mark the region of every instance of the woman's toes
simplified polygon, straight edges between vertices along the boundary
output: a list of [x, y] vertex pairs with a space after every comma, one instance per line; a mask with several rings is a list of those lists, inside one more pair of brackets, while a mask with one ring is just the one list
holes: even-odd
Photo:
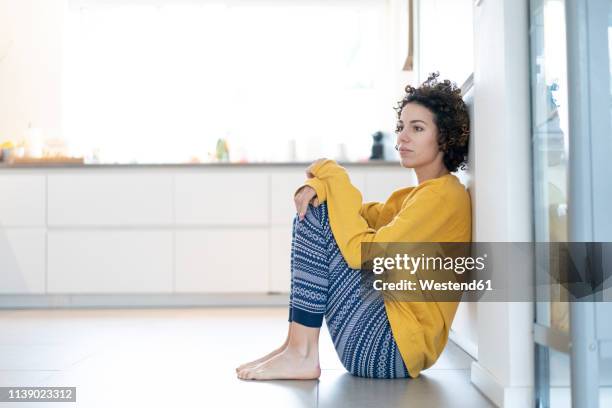
[[251, 378], [251, 370], [247, 368], [240, 370], [240, 372], [239, 377], [244, 380], [247, 380]]
[[240, 370], [238, 375], [240, 379], [247, 379], [247, 375], [249, 370], [246, 368], [244, 368]]
[[305, 357], [297, 353], [293, 350], [285, 350], [285, 351], [261, 364], [254, 367], [249, 367], [241, 371], [241, 378], [245, 379], [254, 380], [287, 379], [314, 379], [320, 377], [320, 370], [318, 360], [318, 356]]
[[241, 364], [241, 365], [236, 368], [236, 372], [252, 367], [259, 364], [260, 363], [256, 360], [251, 362]]
[[264, 362], [278, 354], [286, 348], [286, 344], [283, 344], [282, 346], [277, 349], [276, 349], [262, 357], [258, 359], [245, 363], [242, 364], [235, 369], [237, 373], [238, 372], [243, 369], [248, 368], [254, 367]]

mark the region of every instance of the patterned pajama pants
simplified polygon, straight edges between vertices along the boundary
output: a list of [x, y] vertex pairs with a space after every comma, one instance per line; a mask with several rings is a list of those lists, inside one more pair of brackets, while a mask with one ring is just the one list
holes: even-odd
[[349, 267], [340, 251], [330, 228], [327, 209], [327, 202], [323, 202], [317, 207], [310, 205], [302, 222], [295, 216], [293, 222], [291, 253], [291, 288], [289, 306], [289, 320], [311, 327], [321, 327], [324, 316], [340, 360], [348, 372], [356, 376], [374, 378], [408, 378], [408, 373], [392, 334], [381, 293], [370, 287], [361, 284], [362, 272]]

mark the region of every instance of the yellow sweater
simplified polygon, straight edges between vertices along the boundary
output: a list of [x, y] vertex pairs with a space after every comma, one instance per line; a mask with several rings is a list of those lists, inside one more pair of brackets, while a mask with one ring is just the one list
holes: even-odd
[[[334, 237], [347, 264], [354, 269], [361, 269], [361, 242], [471, 242], [471, 206], [469, 194], [455, 175], [451, 174], [425, 181], [418, 186], [399, 189], [393, 192], [385, 203], [373, 202], [364, 203], [360, 192], [351, 182], [345, 169], [329, 158], [320, 162], [310, 170], [314, 176], [304, 182], [316, 191], [319, 202], [327, 201], [330, 224]], [[411, 377], [417, 378], [421, 371], [434, 364], [446, 345], [450, 328], [459, 302], [410, 302], [385, 299], [385, 308], [395, 340]]]

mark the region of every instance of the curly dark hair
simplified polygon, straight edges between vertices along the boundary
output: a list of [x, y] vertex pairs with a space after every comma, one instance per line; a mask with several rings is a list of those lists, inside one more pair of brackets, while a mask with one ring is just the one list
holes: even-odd
[[[470, 120], [468, 110], [461, 96], [461, 89], [454, 83], [448, 80], [438, 81], [439, 71], [430, 74], [427, 80], [416, 89], [408, 84], [405, 88], [406, 94], [402, 100], [397, 102], [398, 106], [393, 108], [397, 111], [397, 117], [399, 122], [402, 109], [409, 103], [416, 103], [430, 110], [433, 114], [435, 123], [438, 129], [438, 146], [444, 153], [443, 160], [445, 167], [451, 172], [455, 172], [459, 167], [464, 171], [467, 167], [467, 159], [470, 131]], [[398, 123], [396, 134], [401, 130]]]

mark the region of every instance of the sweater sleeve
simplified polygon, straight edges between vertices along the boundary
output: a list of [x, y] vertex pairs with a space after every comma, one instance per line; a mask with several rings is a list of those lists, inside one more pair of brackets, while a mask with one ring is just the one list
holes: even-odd
[[303, 184], [296, 189], [294, 193], [294, 197], [301, 188], [305, 186], [309, 186], [313, 188], [317, 194], [317, 198], [320, 203], [324, 202], [326, 199], [326, 191], [324, 183], [320, 180], [316, 178], [311, 178], [306, 180]]
[[367, 202], [363, 203], [360, 211], [360, 215], [367, 220], [368, 225], [373, 228], [375, 228], [376, 223], [378, 219], [380, 212], [384, 204], [379, 202]]
[[[318, 179], [324, 182], [331, 228], [335, 239], [348, 265], [354, 269], [361, 269], [362, 263], [361, 244], [371, 242], [430, 242], [445, 226], [449, 220], [450, 214], [441, 194], [432, 188], [424, 188], [416, 193], [411, 199], [404, 203], [398, 214], [386, 225], [376, 230], [372, 228], [361, 214], [363, 205], [361, 192], [348, 181], [348, 177], [339, 177], [342, 168], [332, 160], [326, 160], [312, 170], [313, 175]], [[363, 254], [363, 261], [371, 260], [372, 254]], [[333, 176], [333, 183], [328, 182]]]
[[[351, 184], [348, 173], [345, 168], [339, 165], [333, 160], [328, 159], [314, 166], [312, 170], [313, 174], [315, 177], [307, 179], [302, 185], [295, 190], [294, 197], [300, 189], [306, 185], [312, 187], [316, 192], [318, 201], [321, 203], [327, 200], [327, 188], [326, 183], [329, 183], [333, 180], [338, 180], [342, 183], [346, 183]], [[325, 182], [316, 175], [325, 163], [329, 166], [324, 170]]]

